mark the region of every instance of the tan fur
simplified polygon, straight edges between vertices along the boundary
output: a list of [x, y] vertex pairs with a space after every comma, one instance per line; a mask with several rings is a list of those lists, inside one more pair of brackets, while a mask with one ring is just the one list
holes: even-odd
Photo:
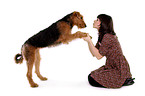
[[[86, 35], [88, 34], [79, 31], [73, 34], [71, 34], [71, 28], [66, 22], [62, 21], [58, 23], [57, 22], [57, 26], [60, 32], [61, 32], [61, 36], [60, 37], [57, 41], [58, 42], [62, 42], [64, 44], [69, 44], [67, 43], [77, 38], [80, 38], [88, 36]], [[83, 21], [83, 16], [78, 12], [74, 12], [72, 18], [71, 16], [71, 20], [75, 23], [73, 23], [73, 27], [75, 25], [79, 27], [77, 28], [84, 28], [86, 26], [84, 20]]]

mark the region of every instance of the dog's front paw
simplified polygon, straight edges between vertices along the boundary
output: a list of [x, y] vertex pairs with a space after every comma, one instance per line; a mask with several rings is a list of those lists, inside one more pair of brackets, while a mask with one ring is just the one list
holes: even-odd
[[77, 33], [76, 31], [76, 36], [80, 38], [85, 37], [87, 37], [87, 33], [86, 33], [79, 31]]
[[87, 33], [82, 33], [81, 37], [82, 36], [83, 37], [87, 37]]

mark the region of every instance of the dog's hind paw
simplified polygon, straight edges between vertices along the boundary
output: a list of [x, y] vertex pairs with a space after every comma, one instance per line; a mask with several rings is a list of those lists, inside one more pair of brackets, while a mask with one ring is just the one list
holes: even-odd
[[38, 87], [38, 84], [34, 83], [30, 85], [32, 86], [31, 87], [33, 88]]
[[46, 77], [44, 77], [40, 79], [43, 81], [48, 80]]

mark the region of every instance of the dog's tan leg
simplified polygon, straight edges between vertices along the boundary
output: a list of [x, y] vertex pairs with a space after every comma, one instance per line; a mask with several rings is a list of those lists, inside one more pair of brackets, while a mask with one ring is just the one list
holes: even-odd
[[40, 60], [41, 60], [40, 56], [39, 49], [36, 50], [36, 54], [35, 57], [36, 55], [35, 64], [35, 72], [40, 79], [43, 80], [47, 80], [47, 78], [42, 76], [40, 73], [39, 66], [40, 68]]
[[76, 36], [74, 37], [77, 38], [87, 37], [87, 33], [84, 33], [80, 31], [78, 31], [72, 35]]
[[27, 78], [32, 88], [33, 87], [38, 87], [38, 85], [33, 81], [32, 76], [32, 72], [33, 66], [35, 59], [35, 54], [36, 48], [32, 46], [28, 45], [24, 45], [24, 48], [23, 53], [25, 57], [27, 64], [27, 70], [28, 68], [27, 73]]
[[27, 78], [32, 88], [33, 87], [38, 87], [38, 84], [35, 83], [32, 78], [32, 73], [33, 63], [35, 62], [28, 61], [27, 64], [28, 71], [27, 72]]
[[69, 34], [64, 36], [64, 38], [61, 42], [65, 44], [69, 44], [67, 43], [70, 42], [75, 39], [85, 37], [87, 36], [87, 33], [84, 33], [79, 31], [73, 34]]

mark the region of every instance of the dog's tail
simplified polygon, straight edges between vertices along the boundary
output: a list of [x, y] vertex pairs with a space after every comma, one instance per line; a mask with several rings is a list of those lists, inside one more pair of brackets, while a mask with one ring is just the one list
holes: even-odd
[[14, 59], [16, 64], [21, 63], [19, 64], [23, 63], [23, 55], [18, 53], [18, 54], [15, 55]]
[[22, 54], [19, 53], [15, 55], [14, 59], [16, 64], [21, 63], [19, 64], [23, 63], [23, 57], [22, 52], [23, 46], [22, 44], [21, 53]]

